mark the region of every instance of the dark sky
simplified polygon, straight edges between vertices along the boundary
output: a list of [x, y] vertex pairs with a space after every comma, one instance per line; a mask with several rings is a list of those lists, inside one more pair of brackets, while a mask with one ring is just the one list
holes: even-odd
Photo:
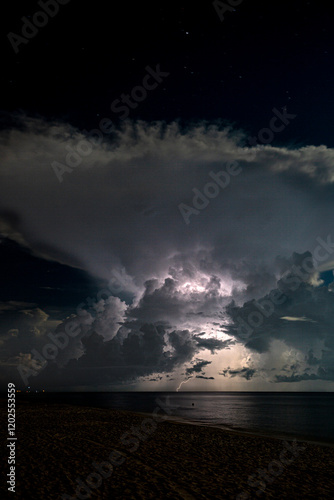
[[172, 121], [178, 119], [186, 123], [193, 120], [225, 120], [254, 134], [270, 119], [272, 107], [289, 106], [300, 119], [276, 141], [331, 146], [333, 141], [329, 126], [333, 108], [333, 51], [332, 9], [311, 1], [298, 0], [293, 2], [241, 1], [234, 12], [226, 12], [222, 23], [212, 2], [118, 2], [109, 7], [105, 2], [88, 3], [71, 0], [65, 5], [59, 6], [59, 11], [27, 44], [19, 43], [16, 55], [6, 35], [10, 32], [21, 35], [23, 15], [31, 20], [40, 7], [33, 1], [13, 2], [7, 6], [3, 31], [3, 53], [6, 70], [1, 76], [6, 98], [2, 110], [11, 113], [19, 110], [43, 118], [64, 120], [81, 129], [96, 127], [99, 115], [118, 119], [110, 110], [111, 102], [141, 82], [147, 65], [159, 65], [170, 74], [163, 85], [130, 114], [132, 119]]
[[[1, 23], [3, 54], [1, 125], [0, 261], [1, 273], [0, 308], [0, 374], [2, 386], [9, 382], [61, 390], [76, 389], [175, 390], [186, 382], [188, 390], [333, 390], [334, 324], [332, 235], [334, 146], [332, 133], [334, 36], [332, 26], [332, 8], [314, 1], [239, 1], [219, 16], [216, 2], [118, 2], [15, 1], [7, 5]], [[64, 344], [53, 357], [45, 346], [58, 334]], [[63, 333], [70, 322], [77, 325], [77, 334]], [[282, 293], [281, 302], [273, 303], [273, 289]], [[264, 313], [256, 303], [261, 300], [268, 305]]]

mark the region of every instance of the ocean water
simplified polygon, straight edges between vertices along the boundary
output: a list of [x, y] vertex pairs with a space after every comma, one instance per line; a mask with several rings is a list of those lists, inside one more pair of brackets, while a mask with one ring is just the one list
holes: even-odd
[[172, 415], [180, 419], [200, 424], [219, 426], [232, 429], [261, 433], [295, 437], [315, 441], [334, 443], [334, 393], [324, 393], [286, 392], [282, 393], [260, 392], [119, 392], [110, 393], [51, 393], [24, 395], [21, 397], [40, 400], [41, 398], [47, 402], [64, 403], [94, 407], [119, 409], [150, 413], [157, 407], [158, 401], [164, 403]]

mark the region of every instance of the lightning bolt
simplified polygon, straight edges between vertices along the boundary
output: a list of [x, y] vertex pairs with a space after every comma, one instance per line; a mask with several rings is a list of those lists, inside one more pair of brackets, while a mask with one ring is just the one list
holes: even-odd
[[182, 385], [187, 383], [188, 381], [192, 379], [192, 377], [189, 378], [181, 382], [176, 390], [176, 392], [180, 392], [179, 391]]

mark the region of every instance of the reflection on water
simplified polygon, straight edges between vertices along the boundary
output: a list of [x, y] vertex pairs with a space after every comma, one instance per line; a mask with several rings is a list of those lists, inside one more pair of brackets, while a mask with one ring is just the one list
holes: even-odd
[[49, 393], [34, 395], [29, 397], [46, 399], [54, 402], [130, 410], [140, 412], [152, 412], [157, 406], [156, 401], [158, 397], [164, 402], [167, 396], [173, 415], [184, 419], [212, 425], [221, 425], [235, 428], [295, 435], [334, 442], [334, 393], [276, 393], [204, 392], [194, 392], [162, 393], [150, 392], [142, 393], [128, 392], [124, 393]]

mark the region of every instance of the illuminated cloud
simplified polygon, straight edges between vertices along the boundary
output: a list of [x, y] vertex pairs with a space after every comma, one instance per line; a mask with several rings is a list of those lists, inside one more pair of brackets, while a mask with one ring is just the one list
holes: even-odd
[[[124, 122], [121, 128], [113, 127], [110, 135], [59, 182], [51, 165], [55, 161], [64, 162], [70, 151], [86, 138], [84, 133], [70, 125], [25, 117], [19, 126], [3, 132], [1, 146], [3, 161], [0, 187], [3, 238], [17, 243], [30, 263], [54, 263], [59, 271], [86, 273], [98, 287], [106, 286], [115, 272], [122, 278], [120, 287], [108, 298], [102, 298], [88, 309], [89, 322], [84, 325], [73, 304], [63, 314], [41, 305], [41, 297], [59, 287], [44, 282], [38, 298], [2, 301], [0, 312], [6, 323], [1, 339], [3, 365], [14, 358], [30, 363], [31, 348], [42, 349], [50, 332], [61, 333], [70, 319], [77, 318], [82, 327], [79, 337], [70, 340], [67, 348], [40, 372], [40, 382], [90, 385], [111, 384], [148, 377], [161, 383], [160, 375], [184, 369], [186, 374], [213, 379], [213, 358], [232, 350], [238, 360], [240, 348], [257, 355], [256, 365], [225, 365], [218, 369], [227, 377], [255, 382], [265, 376], [277, 383], [309, 379], [332, 380], [331, 370], [334, 325], [332, 281], [326, 284], [319, 273], [332, 270], [333, 257], [330, 253], [296, 290], [285, 289], [280, 278], [292, 264], [298, 266], [303, 258], [315, 256], [319, 237], [330, 247], [334, 228], [332, 217], [334, 186], [334, 150], [325, 146], [281, 147], [266, 145], [245, 147], [243, 132], [218, 124], [200, 123], [184, 128], [175, 123]], [[179, 209], [180, 203], [193, 204], [196, 189], [203, 194], [211, 172], [221, 173], [229, 162], [237, 162], [242, 171], [186, 224]], [[258, 301], [268, 300], [270, 292], [276, 288], [287, 295], [288, 301], [275, 307], [273, 313], [245, 338], [238, 329], [238, 316], [246, 321]], [[280, 360], [273, 375], [268, 359], [278, 348]], [[202, 375], [194, 363], [199, 354], [211, 373]], [[283, 360], [289, 350], [295, 350], [295, 360], [288, 364]], [[308, 354], [311, 350], [319, 362], [316, 366]]]

